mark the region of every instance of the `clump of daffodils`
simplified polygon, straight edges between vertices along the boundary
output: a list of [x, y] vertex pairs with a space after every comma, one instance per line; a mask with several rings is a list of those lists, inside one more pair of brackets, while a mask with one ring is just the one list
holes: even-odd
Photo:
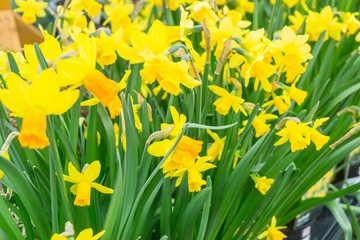
[[310, 127], [311, 122], [302, 123], [298, 120], [289, 120], [285, 122], [285, 127], [275, 134], [282, 137], [275, 143], [275, 146], [281, 145], [288, 141], [290, 142], [291, 146], [291, 151], [293, 152], [307, 148], [312, 141], [315, 145], [317, 150], [319, 150], [329, 141], [330, 137], [325, 135], [321, 134], [316, 128], [320, 127], [324, 122], [328, 120], [328, 118], [321, 118], [323, 119], [318, 119], [313, 123], [313, 127]]
[[[312, 182], [324, 176], [330, 181], [330, 166], [335, 172], [335, 160], [332, 166], [311, 151], [329, 152], [357, 133], [359, 116], [357, 85], [352, 82], [358, 78], [359, 56], [360, 28], [359, 13], [346, 9], [359, 3], [327, 5], [320, 1], [282, 0], [257, 1], [247, 0], [183, 0], [108, 1], [92, 0], [67, 0], [55, 9], [52, 0], [15, 0], [14, 11], [20, 14], [23, 22], [39, 29], [44, 39], [36, 44], [25, 44], [19, 52], [7, 52], [0, 46], [0, 156], [0, 189], [14, 194], [16, 200], [0, 199], [0, 213], [4, 220], [0, 228], [12, 239], [21, 236], [8, 213], [9, 203], [17, 202], [10, 210], [20, 211], [28, 238], [60, 240], [76, 240], [160, 238], [187, 239], [196, 236], [200, 239], [254, 238], [270, 240], [282, 240], [286, 238], [274, 215], [282, 222], [295, 211], [287, 211], [303, 198], [305, 187], [297, 188], [299, 182], [310, 189]], [[311, 164], [320, 170], [296, 175], [309, 170], [309, 165], [293, 159], [298, 154], [303, 158], [312, 158]], [[355, 146], [355, 140], [349, 143], [343, 153]], [[348, 127], [351, 112], [353, 128]], [[352, 103], [341, 111], [337, 107]]]

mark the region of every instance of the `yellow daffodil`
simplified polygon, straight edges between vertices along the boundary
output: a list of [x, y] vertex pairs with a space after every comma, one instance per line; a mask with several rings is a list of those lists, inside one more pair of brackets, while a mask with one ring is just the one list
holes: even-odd
[[[186, 117], [184, 114], [179, 114], [174, 106], [170, 106], [170, 110], [174, 125], [175, 125], [174, 129], [170, 132], [170, 135], [175, 137], [180, 135], [180, 134], [185, 123], [187, 118]], [[163, 132], [163, 130], [173, 124], [162, 123], [161, 125], [161, 129]]]
[[[210, 27], [210, 31], [211, 35], [212, 45], [216, 45], [215, 55], [216, 57], [220, 57], [221, 52], [224, 47], [224, 43], [225, 41], [233, 36], [240, 37], [244, 34], [245, 30], [244, 32], [241, 28], [238, 28], [238, 24], [242, 23], [243, 24], [245, 23], [241, 22], [241, 17], [237, 16], [237, 19], [235, 16], [234, 11], [228, 11], [232, 14], [229, 16], [227, 16], [222, 19], [221, 20], [218, 28], [215, 26]], [[242, 27], [245, 26], [247, 27], [249, 25], [241, 25]], [[229, 17], [232, 16], [233, 18]]]
[[206, 16], [206, 20], [210, 22], [214, 22], [217, 21], [218, 18], [214, 11], [212, 9], [209, 3], [205, 1], [202, 2], [196, 1], [195, 2], [188, 7], [187, 7], [191, 12], [189, 16], [190, 19], [191, 17], [194, 21], [201, 22], [203, 21]]
[[[172, 152], [161, 167], [164, 173], [170, 172], [176, 170], [181, 166], [182, 156], [183, 152], [187, 152], [195, 159], [201, 151], [203, 142], [202, 141], [198, 141], [184, 135], [180, 140], [173, 152]], [[165, 139], [161, 141], [152, 143], [148, 148], [148, 153], [154, 156], [159, 157], [163, 157], [168, 153], [175, 142], [176, 138], [171, 140]]]
[[266, 195], [266, 194], [271, 187], [274, 181], [274, 179], [268, 178], [264, 176], [262, 177], [257, 176], [257, 174], [252, 174], [251, 176], [255, 182], [255, 188], [257, 188], [262, 195]]
[[300, 12], [296, 10], [294, 13], [294, 15], [291, 15], [288, 17], [291, 23], [293, 24], [289, 26], [289, 27], [295, 31], [297, 31], [301, 27], [305, 20], [305, 15], [301, 14]]
[[309, 16], [307, 17], [306, 24], [306, 28], [305, 32], [311, 35], [309, 38], [312, 41], [317, 41], [321, 33], [325, 30], [326, 30], [326, 34], [324, 40], [325, 42], [330, 37], [336, 41], [340, 40], [341, 34], [344, 24], [339, 22], [338, 23], [338, 19], [333, 17], [333, 12], [330, 6], [327, 6], [322, 9], [320, 13], [309, 11]]
[[310, 144], [310, 130], [308, 126], [307, 125], [311, 123], [299, 123], [292, 121], [286, 121], [285, 127], [283, 129], [276, 133], [276, 135], [281, 136], [281, 139], [277, 141], [274, 145], [275, 146], [281, 145], [285, 143], [287, 141], [289, 141], [291, 145], [291, 151], [293, 152], [304, 149]]
[[218, 137], [220, 136], [214, 132], [210, 131], [212, 130], [207, 129], [207, 133], [212, 137], [215, 142], [209, 147], [206, 154], [212, 158], [210, 161], [214, 161], [218, 156], [218, 159], [221, 159], [222, 153], [223, 151], [226, 138], [227, 137], [222, 138]]
[[305, 123], [299, 123], [292, 121], [287, 121], [285, 127], [275, 134], [281, 136], [281, 139], [275, 143], [275, 146], [281, 145], [288, 141], [291, 143], [291, 151], [294, 152], [298, 150], [301, 150], [305, 148], [310, 145], [311, 141], [315, 144], [316, 150], [320, 150], [323, 146], [325, 144], [329, 141], [330, 137], [322, 134], [315, 129], [320, 126], [329, 118], [322, 118], [315, 120], [314, 124], [312, 128], [308, 126], [311, 122]]
[[18, 138], [22, 147], [37, 148], [43, 148], [49, 145], [49, 141], [46, 134], [46, 115], [58, 115], [65, 112], [75, 103], [78, 98], [79, 94], [78, 90], [70, 90], [60, 91], [60, 87], [56, 84], [57, 80], [57, 75], [53, 69], [47, 69], [39, 73], [37, 78], [33, 80], [32, 84], [30, 85], [14, 73], [10, 73], [7, 78], [7, 83], [8, 89], [0, 89], [0, 99], [5, 106], [11, 111], [14, 116], [22, 117], [23, 119], [21, 130]]
[[244, 108], [241, 104], [244, 103], [244, 99], [242, 99], [242, 98], [229, 93], [229, 92], [222, 88], [215, 85], [211, 85], [210, 84], [209, 89], [217, 95], [221, 97], [215, 101], [214, 104], [216, 107], [216, 111], [221, 114], [224, 115], [228, 114], [228, 113], [231, 107], [234, 111], [236, 113], [240, 110], [243, 114], [247, 116], [247, 114]]
[[23, 12], [22, 19], [25, 23], [30, 24], [32, 24], [36, 22], [36, 17], [45, 17], [47, 13], [43, 10], [47, 7], [48, 3], [47, 2], [32, 0], [15, 0], [16, 5], [17, 3], [18, 8], [13, 11], [18, 12]]
[[105, 65], [110, 65], [114, 63], [116, 61], [117, 57], [116, 51], [121, 45], [125, 44], [123, 41], [123, 32], [121, 28], [116, 32], [114, 33], [109, 36], [103, 31], [102, 30], [98, 38], [96, 38], [97, 50], [97, 58], [99, 63]]
[[175, 11], [178, 9], [183, 1], [181, 0], [168, 0], [168, 6], [170, 10]]
[[355, 34], [356, 31], [359, 30], [360, 26], [360, 21], [355, 17], [359, 15], [359, 13], [358, 12], [354, 13], [346, 12], [341, 12], [342, 22], [346, 24], [345, 25], [343, 31], [347, 33], [345, 34], [348, 36]]
[[263, 52], [259, 53], [257, 58], [254, 57], [248, 54], [245, 54], [244, 56], [246, 60], [245, 64], [242, 66], [241, 71], [242, 76], [245, 78], [245, 86], [248, 86], [249, 82], [249, 79], [253, 77], [255, 78], [255, 83], [254, 87], [257, 91], [259, 80], [261, 84], [261, 86], [266, 92], [270, 92], [271, 90], [271, 85], [267, 78], [271, 77], [274, 74], [276, 70], [274, 66], [269, 63], [265, 57], [266, 51], [266, 50]]
[[[57, 26], [62, 28], [66, 36], [69, 37], [72, 33], [76, 33], [77, 34], [80, 32], [84, 31], [88, 24], [88, 21], [83, 11], [75, 11], [66, 9], [63, 15], [64, 16], [63, 21], [58, 21], [58, 25]], [[58, 6], [58, 7], [57, 11], [61, 13], [63, 12], [63, 6]]]
[[104, 74], [97, 70], [90, 70], [83, 81], [84, 86], [93, 94], [94, 94], [96, 98], [86, 102], [82, 103], [82, 106], [87, 105], [92, 105], [97, 103], [100, 101], [104, 106], [108, 108], [110, 112], [111, 118], [115, 118], [116, 116], [120, 115], [120, 110], [122, 106], [120, 99], [118, 95], [119, 92], [126, 87], [126, 80], [130, 73], [130, 71], [128, 71], [120, 82], [118, 83], [114, 81], [107, 78]]
[[283, 95], [279, 96], [276, 96], [274, 93], [273, 95], [273, 100], [267, 101], [269, 102], [264, 103], [262, 107], [269, 107], [273, 105], [276, 107], [280, 115], [284, 113], [289, 109], [291, 102], [289, 98]]
[[295, 31], [289, 27], [285, 26], [281, 31], [280, 35], [282, 40], [277, 40], [273, 43], [272, 47], [278, 51], [274, 56], [276, 62], [278, 66], [283, 72], [287, 71], [286, 78], [286, 83], [292, 83], [296, 76], [305, 72], [306, 68], [302, 64], [313, 57], [310, 52], [312, 48], [306, 42], [310, 35], [298, 35], [297, 37]]
[[[44, 37], [44, 41], [38, 45], [47, 63], [48, 67], [52, 68], [57, 61], [59, 57], [65, 53], [61, 48], [60, 43], [51, 35], [47, 31], [40, 28]], [[36, 55], [34, 45], [24, 45], [24, 53], [27, 63], [19, 67], [20, 73], [21, 76], [30, 81], [32, 81], [38, 76], [39, 63], [38, 59]], [[61, 80], [61, 77], [56, 80]], [[57, 83], [61, 85], [61, 82]]]
[[[225, 6], [223, 11], [225, 15], [231, 18], [234, 27], [235, 27], [239, 30], [249, 27], [252, 23], [252, 22], [247, 20], [243, 20], [243, 15], [239, 12], [235, 10], [229, 10], [227, 6]], [[246, 31], [243, 31], [239, 34], [242, 36], [245, 32]], [[236, 34], [238, 34], [237, 32]]]
[[145, 61], [149, 61], [155, 58], [160, 54], [164, 55], [170, 46], [170, 43], [180, 39], [180, 32], [178, 27], [175, 27], [177, 31], [178, 36], [174, 37], [172, 27], [165, 26], [161, 21], [155, 20], [151, 26], [147, 34], [143, 32], [139, 31], [132, 31], [131, 33], [130, 40], [133, 47], [125, 46], [118, 49], [118, 54], [123, 58], [130, 61], [130, 63], [141, 63]]
[[[273, 114], [269, 114], [264, 111], [259, 114], [260, 115], [255, 116], [254, 121], [253, 119], [252, 125], [254, 128], [256, 132], [255, 137], [257, 137], [257, 138], [262, 136], [266, 133], [270, 131], [270, 124], [266, 124], [266, 121], [269, 120], [277, 118], [277, 116]], [[248, 121], [248, 120], [247, 120], [243, 122], [243, 124], [245, 127]]]
[[188, 178], [188, 186], [189, 192], [197, 192], [201, 190], [201, 186], [206, 184], [206, 181], [202, 179], [202, 175], [201, 172], [205, 171], [212, 168], [216, 167], [216, 166], [210, 163], [207, 162], [213, 159], [212, 158], [208, 156], [203, 157], [199, 157], [196, 159], [191, 156], [188, 152], [184, 152], [183, 154], [182, 163], [182, 167], [176, 171], [172, 174], [170, 174], [172, 178], [173, 177], [178, 177], [177, 181], [176, 182], [176, 187], [180, 185], [184, 175], [187, 170]]
[[107, 5], [105, 5], [104, 10], [107, 16], [107, 18], [103, 25], [105, 25], [110, 22], [111, 22], [111, 28], [114, 32], [118, 31], [121, 27], [123, 27], [127, 26], [131, 24], [131, 20], [130, 15], [133, 12], [134, 6], [132, 3], [126, 3], [123, 1], [118, 1], [118, 2]]
[[249, 0], [236, 0], [235, 5], [236, 3], [236, 7], [235, 10], [240, 13], [240, 14], [244, 16], [247, 12], [249, 13], [253, 13], [254, 11], [254, 2], [250, 2]]
[[111, 189], [94, 182], [94, 180], [100, 175], [101, 166], [99, 161], [94, 161], [89, 165], [85, 165], [84, 169], [83, 169], [82, 173], [78, 172], [70, 161], [68, 166], [69, 176], [63, 175], [64, 180], [75, 184], [69, 189], [76, 197], [74, 205], [79, 206], [90, 206], [90, 202], [91, 190], [92, 187], [101, 192], [107, 194], [112, 194], [114, 191]]
[[144, 68], [140, 71], [140, 75], [149, 83], [153, 83], [156, 79], [160, 85], [162, 89], [171, 94], [177, 95], [181, 92], [180, 85], [181, 84], [190, 89], [200, 85], [201, 83], [193, 78], [188, 74], [189, 66], [185, 60], [180, 61], [175, 63], [170, 61], [164, 57], [160, 58], [158, 57], [144, 63]]
[[72, 0], [69, 6], [70, 10], [73, 11], [78, 11], [85, 10], [88, 14], [90, 17], [94, 17], [98, 15], [101, 11], [102, 7], [103, 6], [94, 0]]
[[[270, 41], [269, 39], [268, 39], [264, 36], [265, 32], [264, 28], [255, 31], [251, 31], [246, 34], [241, 38], [242, 40], [241, 48], [249, 55], [255, 56], [260, 54], [269, 45]], [[230, 61], [229, 63], [231, 68], [234, 68], [239, 66], [243, 64], [246, 60], [244, 56], [238, 54], [234, 54], [234, 55], [230, 57]], [[241, 75], [245, 76], [246, 75], [245, 68]], [[251, 60], [252, 62], [252, 57], [248, 57], [250, 62]]]
[[267, 230], [262, 233], [258, 236], [258, 239], [262, 239], [266, 237], [266, 240], [282, 240], [287, 237], [287, 236], [280, 231], [278, 230], [284, 229], [287, 227], [285, 226], [276, 227], [276, 220], [275, 216], [273, 216], [271, 222], [271, 223]]
[[285, 92], [284, 95], [289, 97], [291, 99], [295, 100], [295, 102], [299, 105], [301, 105], [304, 101], [307, 95], [307, 92], [297, 88], [296, 87], [295, 85], [299, 78], [299, 76], [290, 87], [286, 86], [281, 87], [283, 88]]

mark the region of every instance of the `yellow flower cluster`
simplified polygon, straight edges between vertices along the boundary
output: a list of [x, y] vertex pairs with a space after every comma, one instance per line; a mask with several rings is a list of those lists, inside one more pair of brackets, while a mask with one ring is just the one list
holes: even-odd
[[332, 8], [329, 6], [324, 7], [320, 12], [316, 12], [309, 10], [305, 3], [302, 3], [303, 7], [306, 11], [308, 15], [302, 15], [299, 11], [295, 11], [294, 15], [288, 17], [290, 21], [294, 24], [290, 26], [295, 31], [299, 30], [305, 20], [305, 33], [309, 35], [309, 41], [317, 41], [320, 35], [324, 31], [326, 31], [324, 41], [328, 40], [329, 37], [337, 41], [341, 40], [341, 35], [344, 34], [347, 36], [353, 35], [358, 30], [360, 25], [360, 21], [356, 17], [359, 13], [341, 12], [334, 12]]
[[288, 141], [290, 142], [291, 146], [291, 151], [293, 152], [304, 149], [312, 142], [316, 145], [316, 150], [319, 150], [329, 141], [330, 137], [322, 134], [318, 131], [316, 129], [329, 119], [327, 118], [320, 119], [316, 119], [312, 127], [307, 126], [312, 123], [310, 122], [304, 123], [292, 121], [293, 120], [286, 121], [284, 128], [275, 134], [282, 137], [275, 143], [275, 146], [281, 145]]

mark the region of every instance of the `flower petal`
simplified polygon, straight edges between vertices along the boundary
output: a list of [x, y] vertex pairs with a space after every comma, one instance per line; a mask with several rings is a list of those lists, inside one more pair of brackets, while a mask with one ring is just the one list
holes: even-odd
[[94, 161], [88, 166], [84, 172], [84, 177], [87, 181], [92, 182], [99, 176], [101, 169], [101, 165], [99, 161]]
[[93, 187], [100, 192], [107, 194], [111, 194], [115, 191], [111, 189], [101, 185], [97, 183], [92, 182], [94, 183], [91, 183], [92, 188]]

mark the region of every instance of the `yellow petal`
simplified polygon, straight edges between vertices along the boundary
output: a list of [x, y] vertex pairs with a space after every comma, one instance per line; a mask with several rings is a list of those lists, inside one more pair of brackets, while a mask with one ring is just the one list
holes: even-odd
[[77, 180], [72, 178], [69, 176], [63, 174], [63, 177], [64, 181], [70, 182], [73, 183], [78, 183], [78, 181]]
[[296, 34], [295, 34], [294, 30], [293, 30], [289, 27], [285, 26], [282, 30], [281, 33], [281, 37], [284, 42], [288, 44], [291, 43], [295, 41]]
[[57, 60], [56, 65], [57, 72], [59, 76], [59, 85], [62, 86], [66, 86], [75, 84], [82, 81], [90, 70], [90, 66], [88, 62], [85, 60], [78, 57], [74, 58], [61, 59]]
[[45, 109], [47, 114], [51, 114], [58, 115], [63, 113], [70, 109], [75, 103], [77, 100], [79, 96], [79, 91], [77, 90], [67, 90], [63, 91], [59, 94], [57, 96], [52, 102], [45, 105], [44, 106]]
[[229, 93], [224, 89], [215, 85], [211, 85], [209, 86], [208, 86], [210, 90], [219, 96], [224, 97], [229, 95]]
[[100, 192], [107, 194], [111, 194], [115, 191], [111, 189], [101, 185], [97, 183], [92, 182], [94, 183], [91, 183], [92, 188], [93, 187]]
[[80, 233], [76, 239], [77, 240], [91, 240], [93, 236], [93, 230], [90, 228], [88, 228], [84, 230], [80, 232]]
[[79, 172], [78, 172], [71, 162], [69, 162], [68, 167], [69, 177], [73, 179], [78, 181], [79, 182], [84, 181], [84, 176]]
[[170, 149], [174, 141], [173, 141], [166, 139], [161, 141], [152, 143], [148, 148], [148, 153], [152, 155], [157, 157], [161, 157], [166, 155]]
[[94, 236], [93, 236], [91, 240], [96, 240], [103, 236], [105, 234], [105, 230], [104, 230], [100, 232]]
[[81, 102], [81, 104], [79, 105], [84, 106], [92, 106], [97, 104], [101, 101], [97, 98], [95, 96], [94, 98]]
[[87, 181], [92, 182], [99, 176], [101, 169], [101, 165], [99, 161], [94, 161], [88, 166], [84, 172], [84, 176]]

